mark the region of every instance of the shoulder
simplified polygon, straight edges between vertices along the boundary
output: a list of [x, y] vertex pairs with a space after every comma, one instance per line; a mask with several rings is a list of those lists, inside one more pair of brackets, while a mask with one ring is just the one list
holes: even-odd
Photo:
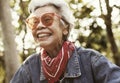
[[[10, 83], [24, 83], [25, 82], [25, 83], [30, 83], [31, 80], [31, 77], [34, 77], [32, 76], [33, 74], [32, 73], [36, 71], [38, 73], [37, 67], [39, 67], [39, 58], [38, 57], [39, 57], [39, 54], [33, 54], [28, 57], [22, 64], [16, 72], [14, 75], [13, 78], [12, 78]], [[36, 69], [35, 71], [33, 70]], [[36, 64], [36, 63], [38, 63]], [[39, 68], [38, 68], [39, 69]], [[31, 74], [32, 74], [32, 75]]]
[[29, 73], [29, 76], [30, 74], [32, 78], [37, 78], [33, 76], [35, 75], [38, 76], [39, 76], [40, 70], [40, 54], [33, 54], [31, 55], [23, 62], [22, 66], [25, 71]]
[[78, 48], [77, 49], [78, 54], [91, 57], [92, 56], [98, 56], [98, 57], [102, 56], [101, 53], [93, 49], [80, 47]]
[[23, 65], [26, 65], [36, 63], [39, 61], [39, 54], [37, 53], [35, 53], [27, 57], [25, 61], [24, 60]]
[[78, 50], [77, 51], [78, 55], [82, 58], [80, 59], [83, 59], [84, 62], [84, 60], [88, 62], [89, 61], [92, 63], [94, 63], [102, 57], [104, 57], [101, 53], [93, 49], [80, 47], [76, 49]]
[[40, 65], [40, 61], [39, 54], [35, 53], [36, 54], [33, 54], [29, 56], [25, 59], [25, 62], [24, 60], [21, 66], [22, 70], [25, 70], [27, 72], [32, 72], [35, 67], [37, 69]]

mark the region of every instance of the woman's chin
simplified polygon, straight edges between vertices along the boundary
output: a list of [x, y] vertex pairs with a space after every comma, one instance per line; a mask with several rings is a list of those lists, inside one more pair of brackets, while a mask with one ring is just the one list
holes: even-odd
[[44, 48], [49, 47], [51, 43], [49, 42], [51, 41], [37, 41], [37, 43], [38, 43], [40, 47]]

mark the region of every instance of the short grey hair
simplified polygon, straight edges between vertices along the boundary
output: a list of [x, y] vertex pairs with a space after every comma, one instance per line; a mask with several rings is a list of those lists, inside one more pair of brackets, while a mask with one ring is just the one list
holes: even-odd
[[29, 4], [28, 9], [29, 13], [30, 13], [34, 12], [37, 7], [40, 7], [50, 4], [56, 5], [55, 6], [60, 8], [60, 12], [62, 16], [63, 18], [64, 16], [64, 20], [68, 23], [69, 23], [69, 29], [71, 29], [73, 27], [74, 23], [74, 19], [73, 14], [68, 5], [64, 0], [31, 0], [31, 2]]

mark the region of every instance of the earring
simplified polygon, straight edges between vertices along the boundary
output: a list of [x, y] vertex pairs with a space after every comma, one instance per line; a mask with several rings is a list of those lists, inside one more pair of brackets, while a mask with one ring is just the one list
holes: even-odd
[[66, 31], [65, 29], [63, 32], [64, 35], [67, 35], [68, 33], [67, 29]]

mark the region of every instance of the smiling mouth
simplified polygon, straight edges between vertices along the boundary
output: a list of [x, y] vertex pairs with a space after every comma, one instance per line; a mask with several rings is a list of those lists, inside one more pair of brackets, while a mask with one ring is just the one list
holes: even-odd
[[47, 34], [43, 33], [41, 34], [37, 34], [37, 38], [45, 38], [51, 36], [51, 34]]

